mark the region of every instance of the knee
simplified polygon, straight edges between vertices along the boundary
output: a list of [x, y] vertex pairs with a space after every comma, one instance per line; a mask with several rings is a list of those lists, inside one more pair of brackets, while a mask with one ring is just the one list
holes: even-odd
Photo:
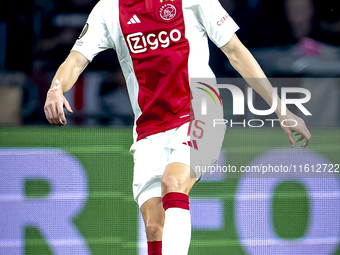
[[165, 223], [158, 222], [160, 223], [153, 222], [149, 222], [151, 223], [146, 224], [146, 231], [147, 237], [149, 241], [156, 241], [161, 240], [162, 236], [163, 228], [163, 224]]
[[176, 177], [172, 175], [163, 175], [162, 182], [161, 181], [162, 189], [168, 191], [166, 192], [173, 191], [180, 191], [181, 186], [182, 186], [179, 179]]
[[162, 195], [164, 195], [169, 192], [179, 192], [187, 194], [189, 194], [190, 191], [196, 180], [195, 178], [191, 178], [195, 175], [191, 175], [192, 169], [191, 171], [190, 167], [184, 164], [180, 163], [172, 163], [167, 166], [163, 175], [161, 184], [162, 186]]
[[165, 175], [167, 176], [163, 176], [161, 184], [162, 186], [162, 195], [165, 195], [166, 193], [173, 192], [179, 192], [187, 194], [189, 194], [190, 191], [196, 180], [195, 178], [190, 178], [184, 179], [186, 178], [181, 178], [182, 176], [176, 177], [178, 176], [170, 175]]

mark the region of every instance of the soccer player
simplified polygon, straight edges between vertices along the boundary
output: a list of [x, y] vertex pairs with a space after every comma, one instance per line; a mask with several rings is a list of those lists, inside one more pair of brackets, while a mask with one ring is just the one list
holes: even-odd
[[[131, 103], [135, 115], [134, 142], [130, 149], [135, 161], [133, 185], [134, 197], [140, 208], [145, 223], [149, 254], [180, 255], [188, 253], [191, 236], [191, 225], [188, 196], [194, 184], [202, 176], [190, 168], [190, 147], [187, 143], [190, 139], [189, 133], [196, 127], [197, 132], [202, 131], [199, 137], [204, 136], [203, 127], [193, 123], [190, 112], [191, 94], [189, 83], [190, 78], [214, 78], [209, 65], [208, 37], [223, 51], [233, 66], [266, 101], [270, 106], [273, 102], [272, 87], [256, 61], [239, 40], [235, 33], [239, 28], [217, 0], [101, 0], [93, 9], [82, 32], [64, 63], [58, 69], [48, 92], [44, 109], [47, 119], [52, 125], [66, 125], [63, 107], [71, 113], [71, 108], [64, 96], [72, 87], [89, 62], [100, 52], [110, 48], [115, 49], [126, 80]], [[307, 146], [311, 136], [305, 125], [303, 120], [288, 111], [286, 115], [281, 115], [281, 107], [277, 107], [276, 112], [280, 121], [292, 119], [298, 123], [294, 128], [282, 127], [287, 136], [292, 147], [296, 146], [291, 132], [296, 132], [300, 136], [297, 141], [305, 140], [301, 147]], [[201, 161], [215, 163], [222, 144], [219, 140], [213, 153], [206, 153], [209, 157]]]

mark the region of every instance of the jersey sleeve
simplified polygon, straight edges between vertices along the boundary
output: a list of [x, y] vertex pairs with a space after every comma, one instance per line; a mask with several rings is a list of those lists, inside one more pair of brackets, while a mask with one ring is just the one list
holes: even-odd
[[197, 7], [197, 18], [203, 29], [207, 34], [212, 42], [219, 48], [227, 44], [232, 37], [239, 28], [235, 22], [227, 12], [221, 5], [218, 0], [199, 0]]
[[111, 48], [115, 48], [109, 32], [105, 22], [102, 8], [104, 8], [102, 1], [99, 1], [90, 14], [82, 32], [77, 40], [74, 45], [71, 51], [76, 51], [80, 53], [90, 61], [92, 61], [95, 56], [99, 53], [107, 49]]

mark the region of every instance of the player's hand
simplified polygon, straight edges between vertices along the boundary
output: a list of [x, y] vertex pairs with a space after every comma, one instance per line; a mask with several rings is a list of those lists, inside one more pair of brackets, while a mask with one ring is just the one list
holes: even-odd
[[[296, 147], [295, 146], [295, 142], [299, 142], [303, 140], [306, 140], [302, 143], [301, 147], [305, 148], [306, 147], [307, 147], [309, 142], [311, 138], [311, 135], [305, 124], [304, 120], [300, 118], [292, 113], [288, 111], [287, 110], [287, 115], [279, 117], [280, 121], [280, 124], [282, 128], [286, 134], [289, 140], [289, 142], [292, 148]], [[293, 135], [292, 133], [296, 131], [295, 136], [301, 136], [294, 141]], [[282, 121], [283, 121], [286, 120], [284, 123], [285, 126], [292, 126], [297, 125], [294, 127], [285, 127], [282, 125]], [[294, 120], [296, 121], [291, 121]]]
[[50, 124], [54, 125], [63, 126], [67, 124], [67, 123], [63, 109], [64, 106], [69, 113], [73, 113], [68, 101], [67, 101], [62, 92], [61, 89], [50, 89], [47, 94], [47, 96], [44, 108], [45, 115]]

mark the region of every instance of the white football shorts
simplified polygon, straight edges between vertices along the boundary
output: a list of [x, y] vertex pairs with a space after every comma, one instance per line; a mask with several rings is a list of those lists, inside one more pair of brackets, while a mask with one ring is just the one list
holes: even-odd
[[[190, 123], [186, 123], [179, 127], [163, 132], [149, 136], [136, 142], [131, 146], [130, 151], [134, 159], [134, 166], [133, 189], [134, 198], [140, 207], [148, 200], [155, 197], [162, 197], [161, 181], [165, 169], [168, 164], [177, 162], [185, 164], [191, 167], [195, 173], [192, 178], [200, 179], [203, 173], [200, 171], [195, 171], [195, 166], [209, 166], [215, 164], [219, 156], [226, 128], [222, 125], [214, 130], [214, 135], [207, 132], [200, 140], [187, 133], [190, 125], [190, 133], [195, 132], [195, 120]], [[212, 136], [217, 139], [213, 146], [204, 146], [204, 137], [211, 141]], [[202, 129], [201, 125], [199, 129], [196, 133]]]

